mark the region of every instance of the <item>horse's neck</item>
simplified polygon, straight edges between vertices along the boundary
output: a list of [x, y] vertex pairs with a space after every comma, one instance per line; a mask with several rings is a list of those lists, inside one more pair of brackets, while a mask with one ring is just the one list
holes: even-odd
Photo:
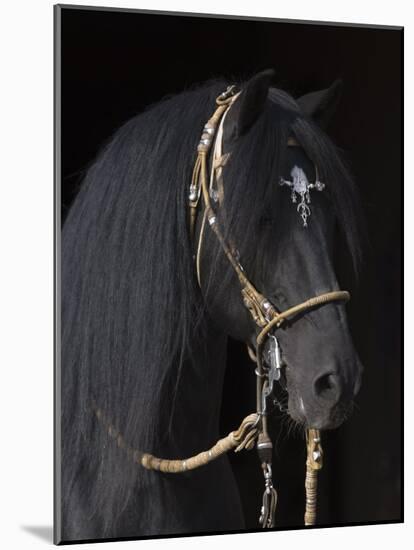
[[193, 454], [209, 447], [216, 441], [219, 435], [219, 423], [223, 385], [226, 363], [227, 337], [217, 330], [210, 322], [206, 331], [205, 338], [194, 353], [194, 360], [192, 364], [184, 363], [180, 375], [172, 413], [168, 421], [169, 441], [168, 445], [171, 450], [181, 453], [189, 453]]

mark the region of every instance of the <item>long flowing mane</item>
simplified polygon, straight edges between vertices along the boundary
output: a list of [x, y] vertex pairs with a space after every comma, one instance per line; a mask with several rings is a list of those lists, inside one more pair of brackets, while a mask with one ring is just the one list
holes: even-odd
[[[90, 168], [63, 227], [62, 240], [62, 467], [65, 509], [70, 511], [78, 477], [85, 472], [90, 472], [90, 483], [75, 497], [96, 502], [95, 514], [102, 520], [102, 533], [108, 532], [131, 498], [151, 485], [149, 474], [126, 458], [122, 450], [111, 444], [106, 431], [97, 426], [91, 407], [93, 401], [110, 415], [111, 421], [132, 447], [156, 453], [166, 439], [175, 437], [166, 428], [174, 409], [175, 390], [186, 362], [198, 363], [192, 355], [193, 343], [201, 340], [203, 333], [203, 306], [197, 286], [188, 227], [187, 192], [201, 129], [211, 114], [216, 97], [228, 84], [223, 81], [212, 81], [200, 87], [167, 99], [135, 117], [120, 128]], [[272, 88], [266, 109], [248, 134], [240, 139], [228, 167], [229, 200], [226, 206], [226, 228], [240, 245], [240, 254], [251, 259], [260, 248], [255, 240], [257, 226], [267, 207], [277, 212], [278, 204], [276, 187], [289, 133], [293, 132], [310, 157], [321, 169], [321, 177], [330, 183], [332, 202], [355, 264], [359, 261], [357, 210], [352, 181], [334, 146], [314, 124], [301, 114], [295, 101], [285, 93]], [[146, 514], [154, 510], [137, 510], [137, 521]]]

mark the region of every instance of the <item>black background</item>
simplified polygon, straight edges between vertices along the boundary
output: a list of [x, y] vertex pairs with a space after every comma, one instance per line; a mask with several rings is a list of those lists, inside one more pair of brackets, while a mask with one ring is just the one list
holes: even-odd
[[[272, 67], [277, 73], [275, 85], [297, 95], [328, 86], [339, 76], [344, 80], [343, 99], [329, 130], [331, 137], [345, 152], [361, 192], [370, 241], [362, 278], [348, 306], [349, 317], [355, 343], [365, 367], [363, 383], [353, 416], [338, 430], [324, 433], [325, 466], [320, 476], [319, 517], [320, 524], [397, 521], [402, 519], [401, 481], [402, 383], [401, 328], [402, 105], [402, 60], [403, 34], [401, 29], [218, 18], [61, 7], [61, 68], [62, 214], [64, 218], [80, 184], [83, 173], [102, 145], [124, 121], [165, 96], [212, 77], [247, 78], [259, 70]], [[277, 438], [273, 480], [279, 491], [277, 522], [279, 528], [301, 525], [303, 520], [305, 447], [302, 436], [288, 433], [275, 416], [273, 428]], [[241, 344], [231, 341], [223, 400], [222, 419], [223, 434], [236, 427], [247, 410], [254, 410], [254, 378], [252, 366]], [[256, 455], [252, 452], [230, 457], [240, 488], [248, 528], [256, 529], [263, 481]], [[343, 288], [350, 287], [344, 258], [342, 269]]]

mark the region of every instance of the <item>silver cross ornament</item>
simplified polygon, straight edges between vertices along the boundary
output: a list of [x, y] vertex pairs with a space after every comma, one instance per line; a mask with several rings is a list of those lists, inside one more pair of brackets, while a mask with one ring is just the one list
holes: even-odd
[[301, 167], [294, 166], [291, 172], [292, 180], [287, 180], [281, 177], [278, 183], [282, 186], [285, 185], [291, 188], [291, 197], [292, 203], [297, 204], [297, 211], [300, 215], [302, 219], [304, 227], [307, 227], [307, 220], [311, 213], [309, 205], [311, 203], [310, 192], [311, 189], [316, 189], [317, 191], [321, 191], [325, 188], [325, 184], [316, 179], [314, 183], [309, 182], [305, 173]]

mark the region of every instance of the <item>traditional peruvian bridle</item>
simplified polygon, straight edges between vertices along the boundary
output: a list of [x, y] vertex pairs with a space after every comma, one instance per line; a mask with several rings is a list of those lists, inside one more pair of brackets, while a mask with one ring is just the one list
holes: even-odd
[[[190, 219], [190, 232], [193, 240], [200, 198], [205, 205], [195, 257], [198, 281], [201, 285], [200, 259], [206, 219], [239, 280], [243, 302], [258, 328], [255, 351], [248, 346], [249, 356], [256, 364], [256, 412], [244, 418], [239, 428], [218, 441], [212, 448], [186, 459], [162, 459], [129, 447], [118, 430], [114, 427], [101, 409], [94, 405], [95, 415], [105, 423], [110, 436], [115, 439], [119, 447], [124, 448], [131, 459], [148, 469], [171, 473], [185, 472], [207, 464], [232, 449], [237, 452], [243, 449], [252, 449], [256, 445], [265, 480], [265, 488], [259, 521], [263, 528], [273, 528], [277, 499], [277, 494], [272, 482], [272, 454], [273, 446], [267, 429], [267, 398], [272, 394], [275, 382], [280, 381], [282, 364], [279, 345], [274, 333], [288, 319], [328, 303], [349, 300], [350, 294], [346, 291], [335, 291], [322, 294], [281, 312], [277, 310], [270, 300], [260, 293], [249, 280], [239, 260], [237, 250], [227, 242], [222, 233], [212, 201], [221, 205], [224, 194], [222, 168], [229, 158], [229, 154], [222, 154], [223, 128], [225, 118], [231, 107], [243, 91], [236, 92], [235, 86], [231, 86], [216, 99], [217, 108], [205, 126], [197, 149], [198, 153], [193, 172], [189, 195]], [[307, 452], [305, 485], [306, 499], [304, 521], [305, 525], [313, 525], [316, 519], [317, 471], [322, 468], [323, 454], [319, 430], [311, 428], [307, 429]], [[209, 155], [214, 140], [214, 145], [210, 174], [208, 169]], [[313, 186], [320, 190], [324, 187], [318, 180], [316, 169], [316, 180]], [[288, 146], [299, 146], [295, 139], [289, 137]], [[305, 226], [307, 214], [305, 210], [302, 216]]]

